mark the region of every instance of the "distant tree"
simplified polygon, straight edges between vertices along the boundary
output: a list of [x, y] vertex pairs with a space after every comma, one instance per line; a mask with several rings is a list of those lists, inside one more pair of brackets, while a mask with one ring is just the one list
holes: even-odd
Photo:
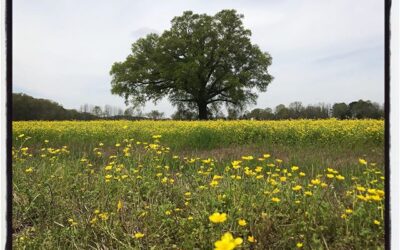
[[259, 108], [255, 108], [257, 109], [252, 109], [254, 110], [250, 111], [247, 118], [250, 119], [262, 120], [261, 115], [262, 117], [262, 109]]
[[103, 115], [104, 117], [108, 117], [112, 116], [112, 106], [108, 105], [106, 105], [104, 106]]
[[198, 116], [197, 112], [193, 110], [188, 109], [183, 105], [179, 105], [177, 106], [177, 110], [171, 117], [172, 119], [177, 120], [195, 120]]
[[103, 114], [102, 110], [100, 106], [94, 106], [94, 108], [93, 108], [91, 113], [99, 117], [101, 117]]
[[238, 109], [232, 108], [228, 108], [227, 111], [228, 115], [227, 113], [227, 119], [231, 120], [235, 120], [239, 118], [241, 113], [242, 112]]
[[328, 105], [322, 104], [318, 104], [320, 105], [309, 105], [303, 109], [301, 113], [300, 118], [305, 119], [325, 119], [330, 117], [330, 109]]
[[358, 100], [360, 101], [350, 103], [349, 106], [350, 111], [353, 119], [354, 118], [360, 119], [371, 118], [376, 119], [383, 118], [383, 114], [384, 114], [383, 110], [380, 110], [379, 105], [380, 104], [376, 104], [374, 105], [371, 101], [367, 100], [369, 101]]
[[346, 119], [350, 118], [352, 114], [351, 113], [349, 106], [345, 103], [335, 103], [332, 107], [332, 116], [338, 119]]
[[244, 28], [242, 21], [243, 17], [234, 10], [223, 10], [212, 16], [205, 14], [195, 14], [191, 11], [185, 11], [182, 16], [172, 18], [172, 27], [161, 35], [151, 34], [136, 41], [132, 46], [132, 52], [124, 62], [114, 63], [110, 72], [112, 79], [112, 93], [122, 96], [135, 105], [143, 105], [147, 100], [156, 102], [164, 97], [168, 98], [175, 107], [179, 104], [190, 110], [196, 108], [199, 119], [208, 119], [210, 113], [209, 108], [210, 104], [219, 105], [225, 104], [229, 107], [243, 107], [248, 104], [254, 104], [258, 96], [254, 89], [264, 92], [273, 78], [267, 71], [273, 60], [268, 53], [262, 52], [258, 46], [251, 43], [251, 31]]
[[93, 107], [90, 106], [92, 105], [86, 104], [82, 105], [81, 104], [80, 111], [83, 113], [91, 113], [91, 111]]
[[275, 119], [275, 116], [271, 108], [265, 108], [263, 112], [263, 118], [266, 120], [271, 120]]
[[304, 107], [303, 107], [301, 102], [297, 101], [295, 102], [290, 103], [288, 109], [290, 114], [290, 118], [297, 119], [301, 117], [304, 110]]
[[[12, 119], [17, 121], [20, 120], [84, 120], [95, 119], [96, 117], [88, 113], [79, 113], [78, 111], [74, 110], [65, 109], [59, 104], [50, 100], [44, 99], [38, 99], [28, 95], [21, 93], [13, 93], [12, 98]], [[84, 105], [80, 109], [85, 110]], [[89, 107], [87, 104], [87, 111]]]
[[135, 110], [135, 111], [133, 115], [135, 117], [139, 118], [143, 118], [145, 116], [142, 110], [137, 108], [133, 110]]
[[259, 108], [255, 108], [257, 109], [253, 109], [250, 113], [249, 111], [247, 118], [251, 119], [262, 120], [270, 120], [274, 119], [274, 115], [272, 111], [273, 110], [269, 108], [263, 109]]
[[222, 110], [221, 111], [220, 105], [213, 103], [214, 104], [210, 104], [208, 110], [208, 118], [211, 119], [225, 119], [225, 116]]
[[275, 109], [275, 115], [276, 119], [289, 119], [290, 117], [290, 110], [283, 104], [279, 104], [281, 105], [277, 105]]
[[153, 110], [148, 113], [147, 114], [148, 117], [152, 119], [157, 120], [163, 118], [164, 114], [164, 112], [160, 112], [156, 110]]
[[377, 103], [372, 103], [373, 107], [373, 114], [371, 118], [376, 119], [383, 119], [385, 115], [384, 109], [383, 105], [381, 105]]
[[129, 107], [125, 109], [124, 114], [126, 116], [133, 116], [134, 112], [134, 108], [130, 107]]

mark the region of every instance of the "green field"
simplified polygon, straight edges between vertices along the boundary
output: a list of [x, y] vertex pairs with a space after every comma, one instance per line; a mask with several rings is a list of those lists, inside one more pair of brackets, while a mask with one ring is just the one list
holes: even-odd
[[247, 249], [384, 249], [384, 122], [380, 120], [339, 121], [335, 120], [300, 120], [296, 121], [218, 121], [196, 122], [157, 121], [31, 122], [13, 122], [13, 244], [16, 249], [230, 249], [236, 248]]

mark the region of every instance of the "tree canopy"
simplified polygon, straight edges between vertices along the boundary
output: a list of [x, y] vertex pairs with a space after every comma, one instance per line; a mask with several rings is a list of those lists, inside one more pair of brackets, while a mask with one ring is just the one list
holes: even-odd
[[197, 109], [199, 119], [208, 119], [211, 105], [214, 109], [224, 104], [228, 107], [243, 108], [248, 104], [255, 104], [258, 96], [254, 89], [264, 92], [273, 78], [267, 71], [272, 62], [271, 56], [266, 52], [261, 51], [257, 45], [252, 44], [250, 39], [251, 31], [244, 28], [242, 20], [245, 17], [234, 10], [223, 10], [212, 16], [205, 14], [196, 14], [191, 11], [187, 11], [171, 20], [171, 29], [165, 31], [160, 35], [152, 33], [143, 38], [138, 39], [132, 46], [131, 53], [125, 61], [114, 63], [110, 72], [112, 79], [112, 93], [117, 94], [125, 98], [126, 102], [130, 102], [134, 105], [142, 105], [148, 101], [156, 102], [166, 96], [174, 106], [183, 105], [190, 110]]

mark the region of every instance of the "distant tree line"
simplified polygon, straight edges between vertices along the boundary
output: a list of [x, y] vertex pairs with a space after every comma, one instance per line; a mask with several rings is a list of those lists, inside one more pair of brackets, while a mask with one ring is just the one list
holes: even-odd
[[332, 105], [320, 103], [322, 104], [303, 106], [301, 102], [293, 102], [288, 105], [288, 107], [282, 104], [276, 106], [274, 111], [270, 108], [262, 109], [258, 108], [245, 112], [241, 115], [228, 111], [228, 119], [245, 119], [268, 120], [295, 119], [324, 119], [333, 117], [339, 119], [384, 119], [384, 111], [383, 106], [377, 103], [373, 103], [370, 101], [358, 100], [360, 101], [355, 101], [348, 104], [344, 103], [336, 103]]
[[[383, 106], [377, 103], [373, 103], [370, 101], [358, 100], [360, 101], [355, 101], [348, 104], [344, 103], [336, 103], [332, 105], [322, 103], [315, 105], [309, 105], [305, 106], [300, 102], [293, 102], [286, 106], [283, 104], [277, 105], [274, 110], [271, 108], [256, 108], [250, 111], [243, 111], [236, 109], [228, 109], [226, 117], [219, 109], [212, 110], [209, 115], [212, 119], [226, 119], [230, 120], [241, 119], [268, 120], [297, 119], [325, 119], [329, 118], [346, 119], [384, 119], [384, 111]], [[196, 111], [187, 110], [178, 106], [178, 110], [172, 115], [172, 119], [183, 120], [194, 120], [198, 117]]]
[[154, 119], [156, 120], [164, 118], [164, 113], [156, 110], [153, 110], [147, 113], [143, 113], [140, 109], [134, 109], [133, 107], [129, 107], [124, 110], [122, 108], [109, 105], [105, 105], [104, 108], [98, 106], [94, 106], [89, 104], [85, 104], [80, 106], [80, 112], [85, 113], [89, 113], [94, 115], [99, 118], [109, 118], [114, 119], [112, 118], [134, 119], [132, 118], [141, 119]]
[[29, 120], [86, 120], [109, 119], [125, 119], [129, 120], [148, 119], [160, 119], [164, 118], [164, 113], [156, 110], [153, 110], [145, 114], [140, 110], [129, 107], [124, 110], [118, 107], [114, 107], [110, 105], [105, 105], [103, 108], [99, 106], [87, 104], [81, 105], [79, 111], [72, 109], [65, 109], [59, 104], [50, 100], [44, 99], [40, 99], [21, 93], [13, 93], [12, 104], [13, 109], [12, 112], [12, 118], [14, 121]]
[[46, 99], [38, 99], [28, 95], [21, 93], [13, 93], [12, 102], [12, 119], [16, 121], [23, 120], [89, 120], [96, 119], [96, 116], [87, 112], [79, 112], [76, 110], [72, 110], [66, 109], [57, 103]]
[[[300, 102], [296, 102], [290, 103], [287, 107], [283, 104], [276, 106], [274, 110], [270, 108], [256, 108], [250, 111], [245, 111], [231, 108], [227, 110], [226, 116], [218, 106], [210, 107], [208, 116], [212, 119], [226, 119], [230, 120], [239, 119], [270, 120], [293, 119], [324, 119], [333, 117], [339, 119], [364, 119], [368, 118], [375, 119], [380, 119], [384, 118], [384, 110], [382, 105], [369, 101], [359, 100], [348, 104], [344, 103], [336, 103], [332, 105], [325, 104], [309, 105], [305, 106]], [[12, 102], [13, 106], [12, 118], [16, 121], [23, 120], [84, 120], [107, 119], [125, 119], [129, 120], [150, 119], [158, 120], [163, 119], [167, 119], [164, 113], [157, 110], [153, 110], [147, 113], [143, 113], [140, 109], [135, 109], [131, 107], [124, 109], [107, 105], [103, 107], [95, 105], [85, 104], [80, 107], [79, 111], [72, 109], [65, 109], [59, 104], [50, 100], [44, 99], [38, 99], [22, 93], [14, 93]], [[170, 117], [175, 120], [195, 120], [199, 117], [196, 109], [193, 110], [187, 109], [184, 105], [178, 107], [176, 112]]]

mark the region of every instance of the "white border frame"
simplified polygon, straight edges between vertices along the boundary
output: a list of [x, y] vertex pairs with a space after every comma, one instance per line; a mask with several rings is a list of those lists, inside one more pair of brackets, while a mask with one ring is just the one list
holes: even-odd
[[400, 249], [400, 215], [399, 217], [400, 209], [400, 144], [400, 100], [399, 102], [400, 94], [400, 52], [399, 48], [400, 42], [400, 16], [400, 4], [398, 0], [393, 0], [391, 8], [390, 25], [391, 32], [390, 47], [390, 52], [391, 56], [390, 61], [391, 66], [390, 69], [390, 100], [391, 104], [390, 111], [390, 150], [389, 154], [390, 160], [390, 208], [385, 209], [389, 209], [391, 220], [391, 249]]
[[6, 87], [6, 41], [5, 16], [6, 12], [5, 7], [5, 0], [1, 0], [1, 11], [0, 16], [1, 30], [0, 34], [1, 54], [1, 67], [0, 74], [1, 78], [0, 93], [0, 122], [1, 120], [0, 129], [0, 193], [0, 247], [4, 247], [2, 248], [5, 249], [7, 234], [7, 179], [7, 173], [6, 146], [7, 148], [6, 138], [7, 134], [6, 129], [7, 124], [6, 101], [7, 90]]
[[[390, 18], [391, 42], [390, 51], [391, 55], [390, 64], [391, 64], [390, 71], [390, 99], [391, 103], [390, 112], [390, 150], [389, 154], [390, 158], [390, 208], [385, 209], [389, 209], [391, 218], [391, 245], [392, 249], [400, 249], [400, 217], [398, 214], [400, 210], [400, 131], [400, 73], [400, 52], [399, 48], [400, 42], [400, 1], [394, 0], [392, 2]], [[7, 176], [6, 169], [7, 164], [6, 157], [6, 124], [7, 120], [6, 107], [6, 97], [7, 93], [6, 84], [6, 69], [5, 65], [6, 59], [6, 42], [5, 38], [6, 34], [5, 25], [5, 0], [1, 0], [1, 8], [0, 18], [1, 28], [0, 34], [1, 54], [1, 65], [0, 75], [1, 79], [0, 90], [0, 158], [0, 248], [5, 247], [7, 230], [6, 210], [7, 206]]]

